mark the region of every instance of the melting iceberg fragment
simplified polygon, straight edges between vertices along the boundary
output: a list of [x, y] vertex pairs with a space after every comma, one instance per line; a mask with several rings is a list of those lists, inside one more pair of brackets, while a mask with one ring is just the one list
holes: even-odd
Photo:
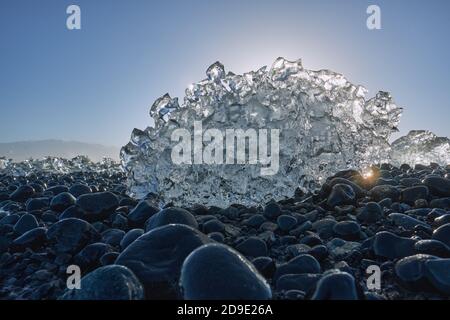
[[431, 163], [436, 163], [443, 166], [450, 164], [450, 139], [443, 137], [439, 137], [429, 131], [423, 130], [412, 130], [407, 135], [395, 140], [392, 144], [392, 149], [391, 160], [392, 164], [399, 166], [402, 164], [416, 165], [417, 164], [429, 165]]
[[[361, 86], [353, 85], [342, 75], [329, 70], [314, 71], [303, 68], [301, 60], [294, 61], [278, 58], [268, 71], [266, 67], [240, 75], [228, 72], [219, 61], [207, 68], [207, 78], [188, 87], [181, 106], [167, 94], [155, 101], [149, 113], [155, 119], [155, 126], [144, 130], [134, 129], [131, 140], [121, 151], [122, 165], [128, 177], [127, 182], [130, 194], [140, 198], [151, 192], [159, 195], [163, 201], [170, 201], [182, 205], [197, 203], [221, 206], [237, 203], [252, 205], [272, 198], [279, 199], [293, 195], [296, 188], [312, 189], [325, 178], [338, 170], [348, 168], [362, 168], [389, 158], [390, 148], [388, 141], [392, 132], [396, 130], [402, 110], [395, 105], [389, 93], [381, 92], [371, 99], [366, 100], [366, 90]], [[279, 151], [278, 169], [273, 175], [263, 175], [260, 169], [267, 166], [261, 155], [276, 155], [275, 145]], [[245, 135], [240, 145], [248, 160], [242, 163], [239, 152], [239, 141], [236, 140], [237, 152], [230, 153], [229, 147], [235, 144], [234, 137], [227, 139], [227, 129]], [[173, 152], [182, 141], [189, 147], [184, 163], [174, 163]], [[279, 132], [277, 147], [275, 139], [269, 138], [266, 145], [260, 143], [273, 132]], [[204, 161], [210, 155], [211, 149], [215, 163]]]

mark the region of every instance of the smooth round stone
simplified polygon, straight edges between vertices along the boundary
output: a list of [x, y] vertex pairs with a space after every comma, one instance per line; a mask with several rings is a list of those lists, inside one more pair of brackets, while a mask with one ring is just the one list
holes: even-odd
[[263, 256], [267, 255], [267, 251], [268, 251], [266, 243], [264, 241], [257, 237], [251, 237], [246, 239], [240, 243], [236, 246], [236, 249], [244, 255], [250, 257], [256, 257]]
[[119, 201], [116, 195], [110, 192], [96, 192], [98, 193], [83, 194], [77, 198], [76, 203], [85, 213], [85, 218], [89, 221], [100, 221], [108, 217], [119, 205]]
[[318, 261], [312, 256], [308, 254], [302, 254], [293, 258], [287, 262], [278, 266], [274, 275], [274, 280], [276, 280], [280, 277], [285, 274], [291, 274], [314, 273], [321, 273], [321, 267]]
[[33, 215], [29, 214], [23, 214], [14, 226], [14, 230], [17, 234], [21, 235], [39, 226], [37, 221], [35, 217]]
[[188, 211], [184, 209], [176, 207], [171, 207], [162, 210], [148, 219], [146, 223], [146, 227], [145, 228], [146, 232], [159, 227], [170, 224], [181, 224], [189, 226], [196, 229], [198, 228], [198, 224], [194, 216]]
[[211, 232], [213, 233], [209, 233], [208, 236], [211, 239], [217, 242], [222, 243], [224, 242], [225, 238], [223, 234], [219, 232]]
[[267, 219], [276, 219], [280, 214], [281, 216], [281, 208], [278, 203], [274, 202], [270, 202], [265, 206], [263, 214]]
[[287, 300], [304, 300], [305, 298], [305, 292], [298, 290], [289, 290], [285, 292], [283, 298]]
[[225, 226], [222, 222], [217, 219], [211, 219], [203, 224], [202, 228], [204, 233], [208, 234], [214, 232], [222, 232], [225, 230]]
[[32, 198], [34, 199], [29, 199], [26, 204], [26, 211], [30, 212], [30, 211], [46, 209], [49, 205], [49, 199], [47, 198]]
[[128, 245], [124, 251], [120, 254], [115, 263], [129, 267], [136, 275], [144, 286], [146, 293], [146, 297], [150, 299], [160, 299], [179, 298], [179, 289], [177, 284], [183, 262], [192, 251], [202, 245], [212, 241], [208, 237], [197, 230], [186, 225], [176, 224], [172, 224], [156, 228], [144, 234]]
[[68, 192], [63, 192], [53, 197], [50, 203], [50, 208], [55, 211], [60, 212], [64, 211], [66, 209], [71, 206], [75, 204], [76, 200], [76, 199], [73, 195]]
[[445, 214], [443, 215], [438, 217], [434, 219], [434, 225], [437, 227], [443, 226], [444, 225], [450, 223], [450, 214]]
[[450, 197], [450, 180], [441, 177], [435, 176], [431, 176], [429, 177], [428, 177], [423, 180], [423, 184], [427, 186], [430, 190], [432, 194], [439, 196], [446, 197]]
[[294, 228], [297, 223], [297, 219], [289, 215], [282, 215], [277, 218], [277, 223], [280, 229], [284, 231], [289, 231]]
[[88, 245], [81, 250], [74, 258], [74, 262], [84, 271], [88, 270], [92, 270], [100, 265], [100, 258], [106, 253], [113, 251], [111, 246], [107, 244], [103, 243], [94, 243]]
[[311, 249], [311, 250], [307, 253], [311, 255], [319, 261], [321, 261], [325, 259], [328, 255], [328, 250], [326, 246], [324, 245], [317, 245], [312, 248]]
[[311, 225], [312, 229], [318, 232], [318, 234], [332, 236], [334, 232], [333, 233], [333, 228], [337, 223], [337, 221], [333, 219], [330, 218], [327, 218], [316, 221]]
[[426, 276], [429, 281], [437, 290], [446, 295], [450, 295], [450, 259], [439, 259], [435, 260], [429, 260], [425, 262], [424, 267]]
[[265, 217], [263, 215], [259, 214], [254, 214], [249, 218], [243, 221], [243, 224], [250, 227], [258, 228], [262, 224], [267, 221]]
[[18, 214], [11, 214], [7, 215], [0, 220], [0, 225], [14, 225], [19, 221], [20, 217]]
[[280, 277], [276, 282], [276, 289], [278, 292], [283, 291], [294, 290], [298, 290], [302, 291], [306, 293], [315, 289], [317, 283], [323, 275], [319, 274], [314, 274], [307, 273], [303, 274], [286, 274]]
[[142, 229], [133, 229], [129, 231], [123, 236], [123, 237], [120, 243], [120, 246], [123, 251], [126, 248], [133, 242], [143, 234], [144, 234], [144, 230]]
[[363, 223], [371, 224], [376, 222], [383, 218], [383, 211], [381, 205], [376, 202], [368, 202], [362, 209], [360, 213], [357, 216], [357, 220]]
[[69, 189], [70, 195], [71, 193], [74, 197], [78, 197], [84, 194], [87, 194], [92, 192], [91, 188], [89, 186], [79, 183], [72, 185]]
[[438, 258], [434, 256], [422, 254], [418, 254], [406, 257], [398, 261], [395, 266], [395, 272], [396, 274], [402, 282], [408, 285], [413, 289], [420, 289], [424, 284], [425, 275], [424, 264], [427, 260], [438, 259]]
[[344, 178], [336, 177], [325, 183], [322, 187], [321, 193], [325, 195], [329, 195], [329, 194], [334, 186], [334, 185], [339, 184], [345, 184], [351, 187], [352, 189], [355, 193], [357, 197], [358, 198], [363, 197], [366, 193], [366, 191], [359, 186], [353, 182], [349, 180]]
[[311, 247], [313, 246], [320, 245], [323, 243], [323, 242], [319, 236], [315, 234], [310, 234], [300, 238], [302, 239], [298, 242], [301, 244], [305, 244]]
[[273, 259], [267, 256], [261, 256], [252, 260], [252, 263], [255, 267], [264, 277], [268, 278], [272, 278], [273, 275], [276, 269], [276, 267], [275, 263]]
[[350, 204], [354, 202], [356, 198], [355, 192], [351, 186], [347, 184], [343, 184], [339, 183], [341, 184], [335, 184], [332, 188], [327, 200], [327, 205], [332, 208], [336, 206], [348, 204]]
[[450, 246], [450, 223], [446, 224], [441, 226], [433, 232], [432, 238], [435, 240], [438, 240], [444, 243], [445, 245]]
[[450, 197], [446, 197], [446, 198], [433, 199], [430, 203], [430, 207], [435, 208], [437, 208], [449, 210], [450, 208]]
[[415, 201], [421, 199], [427, 199], [429, 196], [429, 192], [428, 187], [421, 185], [417, 186], [415, 186], [406, 188], [401, 191], [401, 201], [411, 205], [414, 205]]
[[398, 188], [394, 186], [388, 185], [378, 185], [380, 186], [376, 186], [369, 191], [369, 196], [375, 201], [380, 201], [386, 198], [390, 198], [393, 201], [398, 201], [398, 200], [400, 196], [400, 192]]
[[353, 221], [343, 221], [334, 225], [333, 230], [336, 236], [346, 240], [351, 240], [358, 239], [361, 229], [359, 224]]
[[411, 217], [405, 214], [399, 213], [392, 213], [387, 216], [391, 219], [396, 226], [400, 226], [407, 230], [413, 230], [416, 226], [420, 226], [429, 227], [426, 223], [419, 220]]
[[14, 249], [17, 250], [21, 250], [27, 248], [35, 249], [39, 248], [45, 243], [46, 239], [46, 235], [47, 229], [40, 227], [28, 231], [23, 234], [19, 237], [14, 240], [12, 244]]
[[143, 200], [138, 203], [138, 204], [128, 215], [128, 221], [129, 219], [131, 225], [135, 227], [143, 227], [145, 222], [152, 216], [160, 211], [159, 208], [156, 207], [152, 205], [151, 201], [147, 200]]
[[346, 241], [342, 239], [338, 238], [334, 238], [326, 244], [326, 246], [331, 257], [336, 260], [346, 259], [349, 256], [354, 252], [359, 250], [361, 246], [361, 244], [357, 242]]
[[358, 296], [354, 277], [348, 273], [337, 270], [333, 271], [330, 271], [326, 274], [317, 282], [315, 290], [311, 299], [314, 300], [357, 300]]
[[59, 216], [59, 220], [61, 220], [69, 218], [74, 218], [83, 219], [84, 213], [84, 212], [82, 209], [75, 205], [72, 205], [63, 211]]
[[393, 260], [394, 259], [401, 258], [415, 254], [414, 246], [416, 241], [412, 239], [398, 236], [392, 233], [386, 231], [382, 231], [377, 233], [374, 237], [373, 244], [373, 248], [375, 255]]
[[10, 194], [10, 199], [14, 201], [20, 202], [24, 202], [35, 194], [35, 189], [28, 185], [21, 185], [23, 186], [19, 186], [14, 192]]
[[256, 269], [244, 256], [227, 246], [220, 244], [207, 244], [192, 252], [183, 263], [180, 280], [184, 299], [191, 300], [264, 300], [271, 299], [272, 295], [270, 287], [265, 280]]
[[77, 252], [87, 244], [94, 242], [100, 239], [100, 235], [93, 227], [93, 226], [86, 221], [74, 218], [69, 218], [67, 219], [61, 220], [52, 225], [47, 231], [47, 239], [55, 243], [55, 248], [60, 252]]
[[128, 220], [124, 215], [120, 214], [116, 214], [114, 217], [113, 221], [111, 226], [114, 228], [123, 229], [128, 229]]
[[46, 193], [51, 193], [55, 196], [63, 192], [67, 192], [69, 191], [68, 187], [67, 187], [63, 185], [58, 185], [50, 187], [45, 190]]
[[112, 246], [119, 246], [121, 241], [125, 235], [125, 231], [118, 229], [108, 229], [102, 233], [102, 242], [103, 242]]
[[51, 211], [47, 211], [42, 214], [41, 217], [40, 217], [43, 222], [50, 223], [54, 223], [58, 221], [59, 220], [57, 216]]
[[103, 266], [110, 265], [114, 264], [114, 263], [119, 255], [119, 253], [117, 252], [108, 252], [106, 253], [100, 257], [100, 264]]
[[437, 256], [443, 258], [450, 258], [450, 248], [440, 241], [427, 239], [428, 240], [422, 240], [418, 241], [415, 245], [415, 249], [417, 253], [432, 255]]
[[64, 294], [59, 298], [62, 300], [142, 300], [144, 297], [144, 291], [142, 285], [132, 271], [124, 266], [115, 265], [111, 265], [98, 268], [85, 276], [81, 280], [81, 289], [67, 289]]
[[422, 183], [420, 179], [416, 178], [402, 178], [404, 179], [400, 179], [400, 184], [407, 187], [410, 187], [421, 184]]

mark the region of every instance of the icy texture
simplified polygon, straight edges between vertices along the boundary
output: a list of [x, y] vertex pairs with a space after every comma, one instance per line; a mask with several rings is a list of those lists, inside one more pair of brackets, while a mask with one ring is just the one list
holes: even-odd
[[392, 151], [391, 160], [392, 164], [399, 166], [405, 163], [411, 165], [419, 164], [428, 165], [433, 162], [444, 166], [450, 163], [450, 139], [443, 137], [438, 137], [430, 131], [420, 130], [409, 131], [407, 135], [395, 140], [392, 144]]
[[[122, 164], [127, 174], [130, 194], [140, 198], [151, 192], [158, 194], [162, 200], [184, 205], [196, 203], [223, 206], [233, 203], [258, 204], [268, 199], [279, 199], [292, 195], [297, 187], [311, 189], [325, 177], [343, 168], [360, 168], [387, 159], [390, 151], [388, 141], [390, 134], [396, 129], [402, 109], [396, 106], [387, 92], [380, 92], [370, 100], [365, 99], [366, 89], [348, 82], [343, 75], [327, 70], [314, 71], [303, 68], [300, 60], [291, 62], [279, 57], [268, 71], [266, 67], [240, 75], [226, 73], [223, 65], [217, 62], [207, 69], [207, 79], [191, 85], [186, 91], [184, 102], [181, 106], [167, 94], [155, 102], [150, 111], [156, 125], [143, 130], [133, 129], [130, 142], [121, 149]], [[171, 151], [176, 142], [171, 142], [171, 132], [177, 128], [185, 128], [193, 134], [193, 123], [202, 120], [203, 130], [215, 128], [223, 132], [227, 129], [280, 129], [280, 157], [278, 174], [262, 177], [259, 165], [240, 164], [228, 165], [175, 165], [171, 158]]]
[[112, 175], [123, 171], [120, 165], [112, 159], [106, 158], [99, 162], [92, 162], [87, 156], [78, 156], [71, 159], [67, 159], [56, 157], [49, 157], [51, 156], [40, 159], [32, 159], [19, 162], [14, 162], [1, 156], [0, 161], [0, 175], [7, 175], [19, 177], [37, 173], [46, 172], [58, 174], [68, 174], [74, 172], [101, 172]]

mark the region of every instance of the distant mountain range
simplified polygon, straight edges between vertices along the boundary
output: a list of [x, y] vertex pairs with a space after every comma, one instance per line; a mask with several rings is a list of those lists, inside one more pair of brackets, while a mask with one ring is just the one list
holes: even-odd
[[0, 143], [0, 157], [4, 157], [12, 159], [15, 161], [22, 161], [30, 158], [39, 159], [48, 156], [53, 156], [67, 158], [69, 159], [79, 155], [84, 155], [89, 157], [93, 161], [99, 161], [104, 157], [108, 157], [118, 161], [119, 157], [119, 148], [97, 144], [92, 144], [74, 141], [50, 140], [39, 140], [37, 141], [25, 141], [6, 143]]

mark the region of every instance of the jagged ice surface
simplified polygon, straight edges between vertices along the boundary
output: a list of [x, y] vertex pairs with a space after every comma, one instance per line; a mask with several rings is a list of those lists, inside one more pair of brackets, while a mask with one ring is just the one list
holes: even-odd
[[[149, 112], [155, 121], [155, 125], [144, 130], [134, 129], [129, 143], [121, 149], [122, 164], [127, 174], [130, 194], [139, 198], [151, 192], [158, 194], [163, 200], [185, 205], [196, 203], [224, 206], [234, 203], [250, 205], [273, 198], [280, 199], [292, 195], [297, 187], [311, 189], [323, 179], [342, 168], [361, 168], [388, 159], [390, 150], [388, 139], [397, 126], [402, 109], [396, 106], [388, 92], [378, 92], [374, 98], [366, 100], [366, 90], [361, 86], [353, 85], [343, 75], [327, 70], [314, 71], [303, 68], [300, 60], [291, 62], [279, 57], [268, 71], [266, 67], [240, 75], [225, 72], [223, 65], [217, 62], [207, 69], [207, 78], [188, 87], [181, 107], [177, 99], [173, 99], [167, 94], [155, 101]], [[194, 121], [202, 121], [203, 130], [212, 128], [224, 131], [228, 129], [279, 129], [279, 172], [274, 175], [261, 175], [260, 165], [241, 164], [227, 165], [208, 165], [204, 164], [174, 165], [171, 158], [171, 149], [178, 143], [170, 141], [173, 129], [186, 128], [192, 133]]]
[[450, 139], [443, 137], [439, 137], [429, 131], [423, 130], [412, 130], [407, 135], [395, 140], [392, 144], [391, 163], [398, 166], [404, 163], [412, 165], [419, 164], [427, 165], [433, 162], [444, 166], [450, 163]]

